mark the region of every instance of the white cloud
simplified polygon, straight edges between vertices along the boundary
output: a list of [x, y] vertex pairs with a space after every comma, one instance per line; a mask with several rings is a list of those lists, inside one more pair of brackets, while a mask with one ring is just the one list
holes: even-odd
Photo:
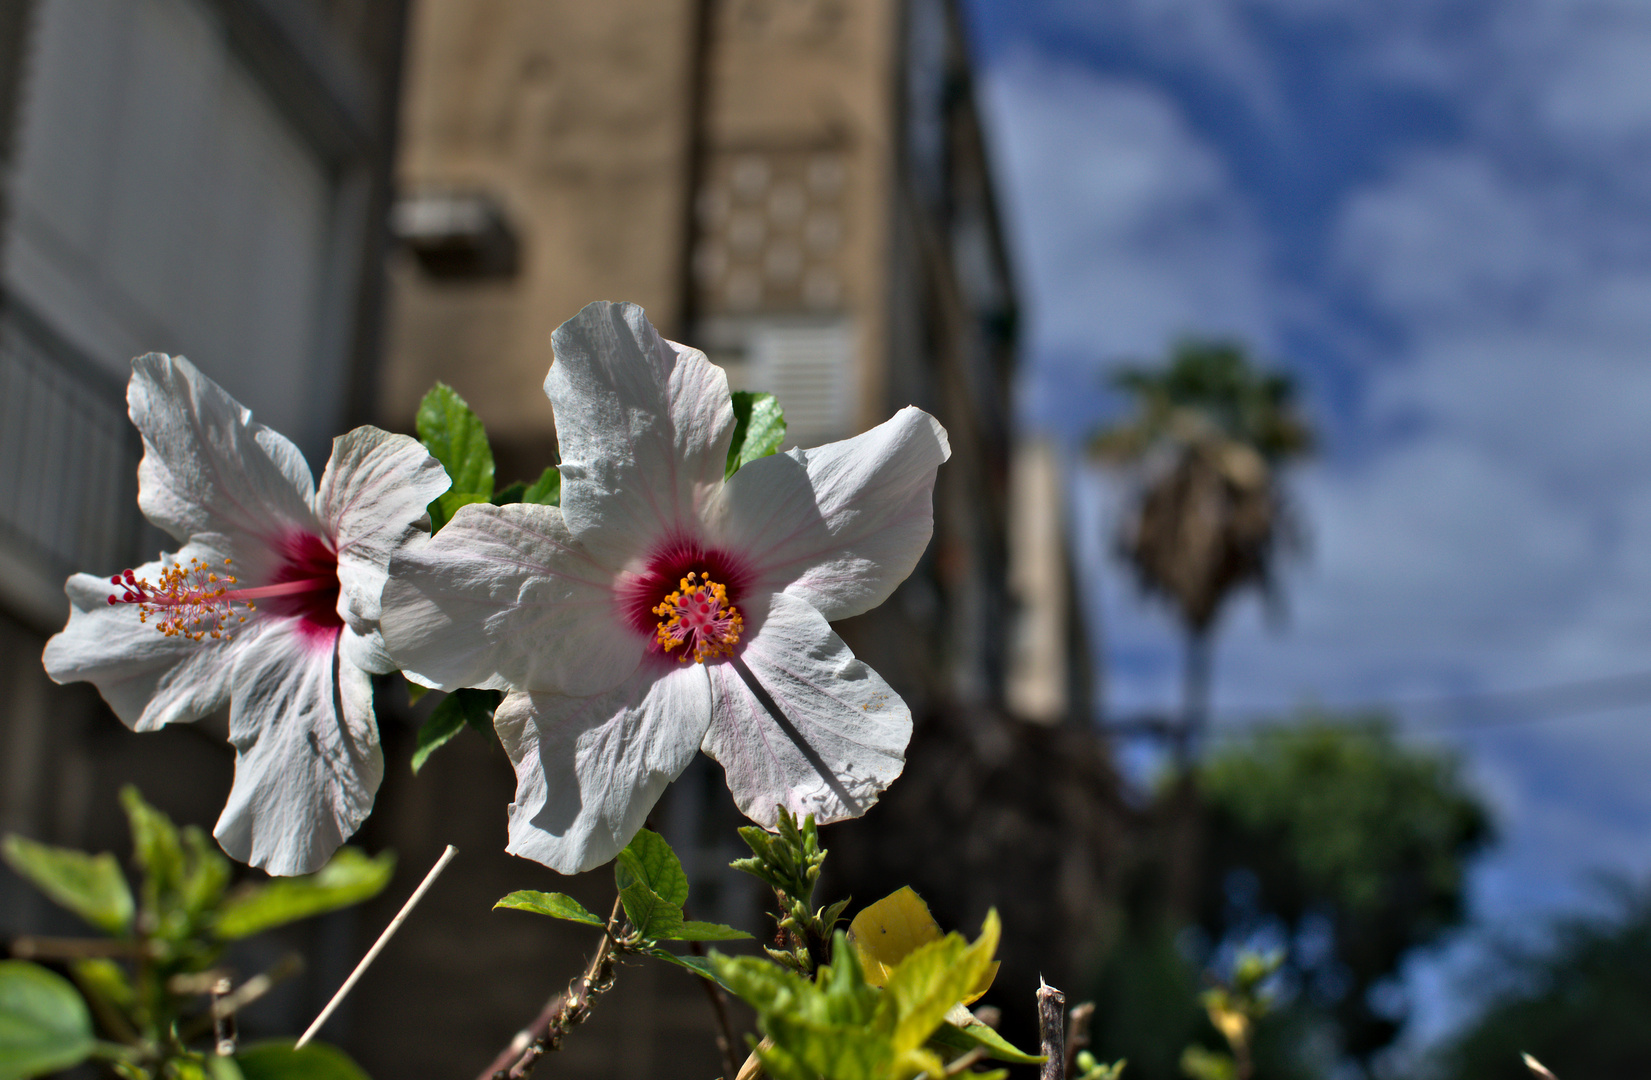
[[[1169, 339], [1184, 332], [1235, 333], [1266, 343], [1272, 328], [1266, 313], [1266, 249], [1252, 215], [1234, 190], [1218, 157], [1196, 139], [1169, 95], [1138, 82], [1111, 80], [1022, 51], [987, 72], [985, 100], [1002, 187], [1008, 194], [1009, 230], [1031, 315], [1027, 352], [1086, 365], [1159, 354]], [[1079, 372], [1070, 367], [1043, 370], [1044, 382], [1030, 389], [1048, 405], [1069, 392]]]
[[[1216, 74], [1268, 98], [1279, 59], [1245, 28], [1262, 5], [1279, 19], [1359, 22], [1369, 46], [1346, 61], [1364, 77], [1447, 95], [1463, 127], [1394, 150], [1384, 169], [1339, 194], [1340, 212], [1323, 240], [1333, 272], [1321, 280], [1287, 282], [1273, 271], [1273, 241], [1252, 209], [1268, 193], [1244, 191], [1165, 86], [1113, 78], [1021, 51], [988, 74], [990, 111], [1033, 319], [1028, 351], [1034, 413], [1049, 421], [1084, 363], [1160, 353], [1166, 338], [1187, 329], [1237, 332], [1269, 355], [1308, 319], [1331, 319], [1314, 333], [1385, 341], [1328, 438], [1328, 457], [1300, 476], [1295, 489], [1314, 539], [1309, 560], [1285, 574], [1290, 619], [1281, 634], [1267, 629], [1253, 600], [1236, 606], [1217, 647], [1216, 710], [1285, 709], [1298, 702], [1365, 703], [1534, 687], [1651, 669], [1651, 63], [1651, 11], [1637, 0], [1516, 0], [1442, 14], [1431, 2], [1336, 7], [1321, 0], [1212, 0], [1206, 5], [1142, 0], [1091, 20], [1141, 36], [1162, 56], [1176, 27], [1185, 53], [1218, 52], [1229, 30], [1237, 59]], [[1599, 865], [1651, 871], [1642, 836], [1651, 821], [1651, 707], [1440, 736], [1470, 753], [1476, 778], [1502, 815], [1506, 840], [1476, 879], [1476, 903], [1487, 916], [1526, 920], [1583, 896], [1582, 872]], [[1091, 475], [1076, 483], [1087, 560], [1107, 564], [1095, 586], [1113, 715], [1176, 706], [1179, 646], [1172, 620], [1138, 598], [1126, 575], [1106, 558], [1116, 492]], [[1375, 315], [1386, 336], [1345, 321], [1349, 307]], [[1508, 719], [1481, 708], [1454, 720]], [[1359, 445], [1359, 455], [1337, 453], [1338, 440]], [[1088, 5], [1061, 8], [1076, 20]]]

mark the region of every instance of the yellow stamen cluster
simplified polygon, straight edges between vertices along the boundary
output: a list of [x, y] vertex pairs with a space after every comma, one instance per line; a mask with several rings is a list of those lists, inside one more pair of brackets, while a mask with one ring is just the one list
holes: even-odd
[[680, 580], [679, 590], [668, 594], [652, 611], [661, 618], [656, 631], [656, 641], [668, 653], [680, 648], [684, 649], [678, 660], [685, 663], [691, 660], [701, 663], [731, 655], [743, 628], [743, 619], [738, 610], [729, 603], [725, 586], [695, 572], [690, 572]]
[[[140, 622], [147, 623], [151, 616], [156, 617], [155, 629], [167, 637], [182, 637], [195, 641], [230, 638], [234, 628], [248, 620], [238, 609], [255, 610], [254, 603], [229, 596], [238, 579], [227, 571], [221, 575], [199, 558], [192, 558], [187, 565], [175, 564], [163, 567], [157, 585], [137, 577], [131, 569], [110, 579], [112, 585], [120, 586], [124, 592], [109, 597], [109, 604], [133, 603], [138, 605]], [[225, 558], [224, 567], [231, 566], [232, 560]]]

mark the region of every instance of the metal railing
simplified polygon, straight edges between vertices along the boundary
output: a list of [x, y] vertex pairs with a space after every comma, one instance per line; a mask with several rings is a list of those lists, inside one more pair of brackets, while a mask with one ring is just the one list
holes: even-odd
[[137, 467], [142, 452], [141, 441], [128, 419], [122, 384], [93, 363], [14, 296], [0, 294], [0, 540], [27, 553], [61, 587], [62, 578], [77, 570], [108, 574], [137, 563], [147, 527], [137, 508]]

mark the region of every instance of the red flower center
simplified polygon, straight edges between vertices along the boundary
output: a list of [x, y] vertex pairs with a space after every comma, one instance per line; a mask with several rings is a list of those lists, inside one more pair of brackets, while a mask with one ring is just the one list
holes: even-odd
[[751, 576], [743, 561], [724, 551], [709, 549], [695, 540], [673, 539], [658, 547], [641, 573], [627, 576], [616, 590], [621, 612], [635, 631], [648, 638], [653, 649], [666, 653], [682, 649], [678, 659], [703, 661], [731, 654], [744, 623], [737, 607]]
[[137, 604], [142, 622], [155, 619], [155, 628], [165, 636], [181, 636], [196, 640], [230, 638], [261, 600], [272, 615], [299, 619], [300, 631], [308, 637], [331, 640], [344, 623], [337, 611], [339, 588], [336, 551], [323, 539], [310, 534], [294, 533], [275, 544], [283, 562], [268, 585], [240, 589], [229, 558], [217, 570], [197, 558], [163, 567], [156, 583], [138, 577], [131, 568], [110, 578], [111, 585], [121, 590], [108, 598], [109, 604]]

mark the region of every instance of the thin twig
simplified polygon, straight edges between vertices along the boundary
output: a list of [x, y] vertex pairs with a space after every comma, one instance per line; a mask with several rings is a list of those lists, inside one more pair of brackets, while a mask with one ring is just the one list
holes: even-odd
[[457, 853], [457, 847], [449, 844], [442, 855], [407, 901], [321, 1012], [295, 1043], [295, 1049], [305, 1046], [338, 1006], [378, 955], [447, 865]]
[[758, 1080], [765, 1075], [761, 1059], [759, 1055], [761, 1051], [772, 1049], [774, 1044], [772, 1038], [764, 1037], [757, 1046], [748, 1056], [736, 1075], [735, 1080]]
[[[728, 1011], [726, 998], [721, 988], [714, 980], [696, 976], [696, 981], [700, 983], [707, 997], [718, 1027], [717, 1046], [723, 1057], [724, 1077], [728, 1080], [735, 1080], [741, 1063], [735, 1054], [736, 1038]], [[689, 942], [689, 950], [695, 956], [706, 957], [706, 950], [702, 941]]]
[[986, 1057], [987, 1053], [984, 1047], [976, 1047], [955, 1059], [947, 1064], [941, 1076], [946, 1077], [956, 1076], [964, 1073], [977, 1063]]
[[1522, 1060], [1531, 1073], [1541, 1080], [1557, 1080], [1554, 1074], [1529, 1053], [1522, 1053]]
[[530, 1074], [540, 1057], [551, 1051], [558, 1050], [569, 1029], [585, 1021], [590, 1014], [593, 1000], [612, 986], [616, 958], [614, 948], [619, 922], [623, 913], [621, 898], [616, 897], [610, 917], [604, 928], [604, 936], [584, 975], [573, 983], [543, 1026], [543, 1032], [528, 1045], [508, 1071], [500, 1069], [492, 1074], [492, 1080], [520, 1080]]
[[236, 1049], [237, 1035], [235, 1015], [233, 1011], [221, 1011], [220, 1006], [223, 1000], [231, 991], [232, 981], [227, 975], [216, 981], [211, 989], [212, 999], [210, 1011], [214, 1021], [214, 1050], [217, 1057], [227, 1057], [233, 1055]]
[[1068, 1025], [1065, 1049], [1065, 1077], [1072, 1078], [1076, 1072], [1076, 1054], [1090, 1045], [1090, 1026], [1095, 1009], [1095, 1002], [1082, 1002], [1068, 1011]]
[[497, 1076], [507, 1074], [510, 1067], [520, 1059], [539, 1031], [546, 1029], [562, 1006], [568, 995], [564, 990], [550, 997], [538, 1014], [529, 1024], [517, 1032], [510, 1042], [478, 1076], [476, 1080], [492, 1080]]
[[1039, 1021], [1041, 1049], [1046, 1059], [1040, 1069], [1040, 1080], [1064, 1080], [1065, 1072], [1064, 1037], [1065, 1021], [1065, 998], [1062, 992], [1044, 982], [1040, 976], [1040, 986], [1036, 993]]
[[182, 1030], [181, 1037], [184, 1042], [190, 1042], [210, 1029], [217, 1030], [220, 1020], [234, 1015], [266, 994], [278, 984], [300, 973], [304, 967], [303, 957], [296, 953], [288, 953], [267, 971], [253, 977], [231, 992], [221, 997], [215, 996], [208, 1010], [192, 1019]]
[[133, 941], [31, 936], [20, 936], [10, 941], [10, 951], [13, 956], [22, 959], [65, 960], [92, 958], [112, 958], [135, 959], [154, 957], [158, 947], [146, 941], [137, 940]]

